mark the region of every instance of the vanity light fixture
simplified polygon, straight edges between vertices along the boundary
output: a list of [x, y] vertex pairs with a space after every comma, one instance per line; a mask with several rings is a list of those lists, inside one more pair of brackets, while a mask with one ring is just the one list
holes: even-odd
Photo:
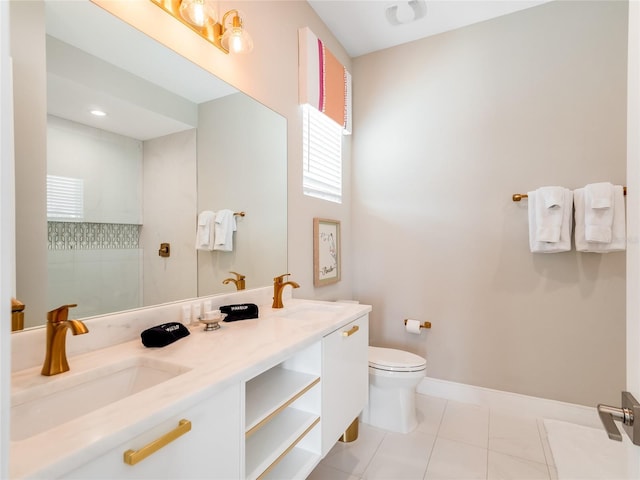
[[215, 12], [211, 4], [212, 0], [149, 0], [182, 23], [186, 25], [225, 53], [249, 53], [253, 48], [253, 41], [244, 27], [241, 13], [237, 10], [229, 10], [222, 17], [221, 21], [217, 23]]
[[204, 27], [207, 22], [215, 23], [217, 21], [215, 11], [211, 4], [211, 0], [184, 0], [180, 3], [179, 12], [181, 17], [190, 24], [200, 28]]
[[[240, 13], [236, 10], [231, 10], [226, 12], [222, 21], [222, 31], [221, 42], [222, 48], [228, 52], [235, 53], [249, 53], [253, 48], [253, 42], [251, 37], [243, 27]], [[227, 22], [231, 15], [231, 21], [229, 26]]]

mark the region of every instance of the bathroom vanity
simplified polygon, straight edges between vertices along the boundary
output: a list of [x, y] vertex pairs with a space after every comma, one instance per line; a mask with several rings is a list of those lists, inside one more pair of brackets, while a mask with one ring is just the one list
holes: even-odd
[[[366, 405], [368, 393], [368, 316], [371, 306], [287, 299], [283, 309], [272, 309], [269, 304], [260, 304], [260, 318], [223, 324], [218, 331], [204, 332], [203, 326], [190, 328], [190, 335], [164, 348], [149, 349], [142, 346], [138, 333], [153, 321], [146, 314], [133, 327], [136, 338], [78, 354], [69, 353], [71, 371], [51, 377], [40, 376], [38, 366], [15, 372], [12, 379], [12, 432], [10, 477], [15, 478], [215, 478], [223, 479], [306, 478]], [[98, 322], [117, 323], [115, 319], [89, 321], [90, 337], [113, 328]], [[173, 320], [180, 310], [180, 303], [164, 306], [166, 318], [155, 317], [155, 324]], [[68, 347], [81, 337], [68, 337]], [[227, 304], [229, 298], [215, 300]]]

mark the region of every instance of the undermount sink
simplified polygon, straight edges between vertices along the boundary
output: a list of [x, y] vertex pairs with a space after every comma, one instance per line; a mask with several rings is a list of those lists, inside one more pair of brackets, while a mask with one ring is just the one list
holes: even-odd
[[55, 427], [173, 378], [190, 370], [184, 366], [145, 357], [134, 357], [76, 374], [72, 371], [53, 377], [48, 377], [49, 381], [17, 391], [12, 395], [11, 420], [11, 441], [20, 441]]

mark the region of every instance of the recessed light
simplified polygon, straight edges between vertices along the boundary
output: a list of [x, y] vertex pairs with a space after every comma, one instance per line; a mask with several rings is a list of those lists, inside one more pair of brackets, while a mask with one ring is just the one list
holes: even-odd
[[91, 112], [90, 113], [95, 116], [103, 117], [107, 115], [106, 112], [103, 111], [98, 109], [93, 109], [89, 111]]

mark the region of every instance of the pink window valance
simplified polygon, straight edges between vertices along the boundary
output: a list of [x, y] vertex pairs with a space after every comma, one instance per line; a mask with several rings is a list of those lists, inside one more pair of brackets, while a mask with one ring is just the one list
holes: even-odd
[[342, 126], [346, 133], [351, 133], [351, 75], [324, 44], [307, 26], [299, 30], [299, 82], [300, 104], [310, 104]]

